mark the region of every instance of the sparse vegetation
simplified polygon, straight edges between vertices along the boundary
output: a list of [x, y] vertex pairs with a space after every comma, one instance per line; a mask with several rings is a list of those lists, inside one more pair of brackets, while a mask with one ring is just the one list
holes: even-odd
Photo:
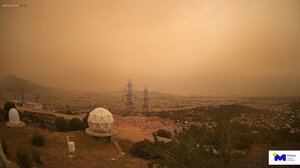
[[72, 131], [80, 131], [85, 129], [87, 124], [87, 122], [85, 125], [85, 122], [80, 120], [80, 119], [75, 117], [68, 121], [62, 117], [57, 117], [53, 118], [41, 116], [28, 112], [22, 112], [24, 113], [20, 113], [21, 117], [21, 120], [28, 124], [30, 124], [40, 128], [46, 128], [50, 130], [56, 130], [61, 132]]
[[132, 147], [133, 143], [129, 140], [119, 140], [118, 142], [123, 151], [124, 152], [128, 153]]
[[32, 137], [31, 141], [33, 145], [38, 146], [40, 147], [45, 145], [45, 143], [44, 136], [38, 133], [36, 133], [32, 135]]
[[28, 152], [25, 150], [21, 149], [16, 152], [17, 161], [18, 165], [22, 168], [30, 168], [31, 166], [31, 162]]
[[172, 138], [172, 133], [169, 131], [164, 129], [160, 129], [154, 133], [156, 134], [156, 135], [160, 137], [171, 138]]
[[83, 125], [82, 123], [83, 127], [83, 129], [84, 129], [88, 128], [88, 124], [87, 120], [88, 120], [89, 113], [88, 112], [82, 120]]
[[8, 121], [9, 119], [9, 118], [8, 114], [10, 109], [12, 108], [16, 108], [16, 107], [14, 102], [9, 102], [9, 101], [5, 103], [4, 106], [3, 110], [1, 110], [2, 115], [5, 121]]
[[42, 116], [28, 112], [23, 112], [21, 113], [20, 114], [21, 120], [26, 123], [40, 128], [46, 128], [50, 130], [54, 130], [62, 132], [73, 131], [79, 131], [83, 130], [88, 127], [86, 120], [87, 120], [87, 117], [82, 120], [76, 117], [71, 119], [72, 120], [67, 120], [62, 117], [52, 117]]
[[12, 108], [16, 108], [16, 107], [14, 102], [9, 102], [9, 101], [5, 103], [4, 106], [4, 110], [7, 111], [8, 111]]
[[62, 117], [60, 117], [55, 120], [55, 124], [57, 131], [59, 131], [63, 132], [67, 131], [67, 121]]
[[69, 131], [73, 131], [82, 130], [83, 128], [83, 124], [81, 120], [75, 117], [76, 118], [73, 118], [69, 121], [67, 123], [67, 130]]
[[28, 112], [24, 112], [20, 113], [20, 116], [21, 120], [27, 124], [30, 124], [37, 127], [42, 128], [46, 128], [50, 130], [55, 130], [54, 119], [52, 118], [47, 117], [38, 115]]
[[159, 146], [152, 142], [147, 139], [145, 139], [145, 140], [137, 142], [133, 145], [129, 153], [134, 156], [140, 157], [144, 159], [153, 160], [158, 159], [162, 159], [164, 158], [163, 153], [163, 149], [159, 147]]
[[[288, 129], [273, 130], [267, 129], [247, 127], [248, 126], [232, 123], [223, 123], [211, 128], [206, 126], [190, 125], [189, 128], [184, 128], [180, 131], [174, 132], [174, 139], [169, 142], [163, 142], [154, 137], [158, 134], [153, 134], [155, 141], [144, 140], [133, 144], [129, 154], [146, 159], [151, 161], [148, 166], [169, 167], [207, 167], [211, 168], [216, 167], [241, 167], [240, 164], [250, 166], [254, 166], [257, 164], [265, 165], [259, 161], [259, 163], [249, 163], [245, 157], [247, 155], [235, 154], [235, 152], [246, 152], [254, 146], [261, 145], [269, 145], [268, 149], [274, 148], [275, 149], [279, 149], [287, 147], [292, 149], [299, 147], [300, 138], [300, 134], [290, 134]], [[252, 154], [249, 154], [252, 158]], [[236, 155], [239, 157], [234, 157]]]
[[0, 122], [6, 121], [5, 120], [4, 115], [4, 111], [1, 107], [0, 110]]
[[63, 118], [64, 117], [60, 117], [55, 120], [55, 122], [56, 130], [61, 132], [72, 131], [79, 131], [84, 130], [85, 126], [84, 122], [79, 119], [75, 117], [70, 120], [69, 121]]
[[204, 127], [200, 127], [193, 124], [189, 129], [183, 129], [180, 133], [176, 134], [176, 140], [166, 143], [162, 141], [157, 141], [152, 142], [148, 140], [145, 140], [135, 143], [130, 151], [130, 154], [146, 159], [152, 160], [152, 164], [148, 165], [156, 165], [164, 167], [188, 167], [192, 168], [205, 167], [218, 167], [222, 165], [222, 167], [231, 167], [231, 155], [233, 140], [231, 136], [232, 135], [227, 132], [231, 130], [226, 126], [220, 126], [214, 130], [210, 130]]

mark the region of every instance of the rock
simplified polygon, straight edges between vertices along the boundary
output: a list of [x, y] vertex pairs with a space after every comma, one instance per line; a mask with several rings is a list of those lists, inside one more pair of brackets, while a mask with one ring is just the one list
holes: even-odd
[[270, 124], [269, 127], [274, 128], [276, 126], [274, 124]]
[[237, 150], [233, 150], [233, 154], [234, 153], [245, 155], [247, 153], [245, 151]]
[[294, 134], [295, 132], [296, 131], [292, 128], [289, 132], [290, 134]]

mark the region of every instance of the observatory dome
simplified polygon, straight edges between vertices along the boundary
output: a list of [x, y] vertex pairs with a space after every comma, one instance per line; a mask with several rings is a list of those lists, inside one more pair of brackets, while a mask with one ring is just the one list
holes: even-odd
[[9, 111], [9, 120], [7, 124], [9, 126], [13, 126], [11, 127], [18, 126], [23, 126], [26, 124], [22, 122], [21, 122], [19, 117], [19, 113], [15, 108], [11, 108]]
[[9, 111], [9, 122], [12, 124], [16, 124], [16, 125], [20, 123], [19, 113], [18, 112], [15, 108], [11, 108]]
[[108, 133], [113, 131], [113, 129], [114, 119], [111, 113], [106, 109], [100, 107], [93, 110], [89, 113], [88, 120], [88, 124], [90, 129], [95, 132], [100, 133]]

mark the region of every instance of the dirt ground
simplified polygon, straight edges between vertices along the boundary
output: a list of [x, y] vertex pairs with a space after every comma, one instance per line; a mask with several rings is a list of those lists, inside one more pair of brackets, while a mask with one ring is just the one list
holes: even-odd
[[128, 124], [126, 125], [121, 126], [123, 127], [117, 127], [118, 133], [117, 137], [121, 139], [127, 139], [133, 142], [141, 141], [142, 140], [147, 139], [151, 140], [153, 139], [152, 132], [153, 131], [141, 129]]
[[[27, 125], [21, 128], [11, 128], [5, 125], [7, 123], [0, 123], [0, 139], [4, 139], [8, 146], [8, 158], [14, 161], [16, 160], [15, 155], [16, 150], [21, 149], [25, 149], [31, 154], [34, 149], [40, 150], [44, 164], [44, 166], [40, 166], [38, 167], [56, 168], [60, 167], [69, 168], [96, 168], [100, 167], [107, 168], [105, 167], [114, 168], [124, 168], [128, 167], [133, 168], [147, 167], [147, 161], [127, 155], [121, 155], [116, 147], [113, 143], [107, 143], [91, 139], [86, 133], [77, 131], [64, 133], [58, 132], [52, 132]], [[31, 144], [31, 135], [36, 132], [38, 132], [45, 136], [46, 146], [42, 147], [36, 147]], [[66, 136], [69, 136], [71, 141], [74, 141], [76, 146], [76, 157], [72, 159], [68, 159], [67, 146], [67, 141]], [[130, 133], [133, 130], [128, 129]], [[113, 157], [116, 160], [112, 160]]]

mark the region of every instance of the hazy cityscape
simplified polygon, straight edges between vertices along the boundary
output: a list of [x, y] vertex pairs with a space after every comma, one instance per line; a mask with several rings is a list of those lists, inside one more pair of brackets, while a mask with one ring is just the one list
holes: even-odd
[[56, 0], [1, 0], [0, 8], [0, 168], [265, 168], [275, 165], [279, 167], [295, 167], [300, 165], [300, 6], [300, 0], [266, 0], [262, 1], [244, 0], [194, 0], [190, 1], [174, 0], [136, 0], [110, 1], [94, 0], [90, 1]]

